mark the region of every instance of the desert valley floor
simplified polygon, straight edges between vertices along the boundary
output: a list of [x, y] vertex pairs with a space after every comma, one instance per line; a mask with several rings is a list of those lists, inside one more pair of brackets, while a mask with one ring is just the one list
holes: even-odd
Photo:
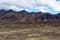
[[6, 23], [8, 24], [2, 24], [1, 22], [0, 27], [0, 40], [60, 40], [60, 27], [59, 23], [53, 23], [47, 24], [49, 23], [44, 24], [46, 23], [42, 24], [10, 24]]

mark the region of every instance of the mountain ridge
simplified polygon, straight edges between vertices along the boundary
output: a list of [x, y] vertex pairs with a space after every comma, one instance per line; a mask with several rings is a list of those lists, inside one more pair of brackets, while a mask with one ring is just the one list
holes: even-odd
[[44, 22], [59, 22], [60, 24], [60, 13], [56, 14], [47, 13], [39, 12], [28, 12], [24, 10], [18, 12], [11, 10], [11, 9], [7, 11], [2, 9], [1, 11], [0, 9], [0, 22], [3, 23], [7, 23], [5, 22], [10, 23], [10, 22], [17, 23], [36, 23], [41, 22], [39, 23]]

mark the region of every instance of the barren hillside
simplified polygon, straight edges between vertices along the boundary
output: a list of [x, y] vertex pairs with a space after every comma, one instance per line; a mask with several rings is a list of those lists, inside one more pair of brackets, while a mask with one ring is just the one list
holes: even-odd
[[60, 14], [59, 13], [57, 14], [52, 14], [48, 13], [36, 12], [38, 13], [32, 12], [30, 13], [24, 10], [19, 12], [16, 12], [12, 10], [4, 11], [6, 10], [0, 10], [0, 40], [60, 40]]

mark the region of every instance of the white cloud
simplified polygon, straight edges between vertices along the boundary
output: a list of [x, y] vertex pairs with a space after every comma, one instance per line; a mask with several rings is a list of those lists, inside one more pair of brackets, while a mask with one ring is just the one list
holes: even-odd
[[[0, 3], [0, 9], [12, 9], [17, 11], [25, 9], [23, 10], [25, 10], [32, 9], [44, 12], [51, 12], [48, 7], [49, 7], [55, 11], [58, 11], [56, 12], [60, 11], [60, 4], [59, 6], [60, 2], [58, 2], [55, 0], [1, 0]], [[47, 9], [49, 10], [46, 10]], [[29, 10], [29, 11], [30, 11], [31, 10]]]
[[55, 0], [37, 0], [37, 3], [44, 6], [45, 5], [49, 6], [50, 7], [54, 10], [56, 11], [60, 11], [60, 7], [59, 3]]
[[39, 6], [41, 7], [37, 7], [34, 9], [42, 12], [48, 12], [48, 11], [46, 6]]
[[12, 6], [8, 8], [16, 11], [24, 10], [21, 8], [19, 8], [15, 6]]

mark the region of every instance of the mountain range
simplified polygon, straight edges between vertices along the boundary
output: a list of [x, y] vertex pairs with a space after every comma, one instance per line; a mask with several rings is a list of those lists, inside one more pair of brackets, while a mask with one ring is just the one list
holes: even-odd
[[57, 22], [58, 23], [59, 22], [60, 24], [60, 13], [54, 14], [49, 13], [37, 12], [28, 12], [24, 10], [16, 12], [16, 11], [11, 10], [11, 9], [7, 11], [2, 9], [1, 11], [0, 9], [0, 23], [35, 23], [48, 22]]

